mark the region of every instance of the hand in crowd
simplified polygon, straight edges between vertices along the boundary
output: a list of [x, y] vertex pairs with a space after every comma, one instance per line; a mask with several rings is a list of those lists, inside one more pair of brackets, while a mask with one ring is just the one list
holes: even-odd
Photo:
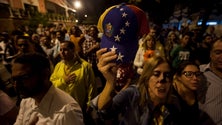
[[65, 76], [64, 80], [65, 78], [65, 81], [67, 84], [74, 83], [74, 82], [76, 78], [76, 74], [72, 73], [73, 74], [70, 74], [66, 76]]
[[98, 59], [98, 63], [97, 66], [100, 71], [101, 71], [108, 83], [113, 83], [114, 85], [114, 82], [116, 74], [116, 64], [117, 63], [111, 62], [117, 58], [117, 57], [116, 53], [111, 51], [107, 52], [107, 48], [103, 48], [99, 50], [98, 50], [96, 54]]

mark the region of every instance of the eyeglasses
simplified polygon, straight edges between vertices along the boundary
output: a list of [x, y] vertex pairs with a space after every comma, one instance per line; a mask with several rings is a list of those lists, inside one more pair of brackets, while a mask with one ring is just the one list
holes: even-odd
[[196, 72], [188, 71], [184, 71], [183, 74], [184, 75], [188, 78], [192, 78], [195, 74], [196, 77], [199, 77], [201, 74], [201, 72]]

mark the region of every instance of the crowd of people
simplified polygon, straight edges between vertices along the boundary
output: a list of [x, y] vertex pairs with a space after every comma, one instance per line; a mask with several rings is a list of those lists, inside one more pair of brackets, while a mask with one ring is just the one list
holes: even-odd
[[[164, 29], [156, 25], [150, 25], [145, 13], [140, 9], [133, 5], [121, 4], [108, 8], [101, 16], [97, 25], [81, 26], [83, 25], [74, 25], [69, 28], [62, 24], [45, 26], [41, 24], [34, 30], [26, 26], [23, 28], [17, 29], [10, 33], [4, 31], [0, 35], [0, 51], [2, 64], [11, 76], [10, 80], [4, 81], [0, 79], [0, 123], [20, 125], [44, 124], [55, 125], [69, 125], [73, 124], [82, 125], [180, 125], [222, 125], [222, 36], [215, 35], [213, 26], [209, 26], [207, 30], [203, 32], [200, 26], [191, 27], [183, 27], [179, 30], [174, 28]], [[12, 85], [14, 91], [7, 89], [8, 84]]]

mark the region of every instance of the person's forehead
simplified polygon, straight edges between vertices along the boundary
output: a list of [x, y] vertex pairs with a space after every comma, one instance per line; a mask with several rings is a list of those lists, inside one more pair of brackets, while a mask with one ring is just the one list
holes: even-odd
[[184, 68], [185, 72], [187, 70], [199, 70], [197, 66], [193, 65], [188, 65]]
[[182, 38], [187, 39], [191, 38], [190, 37], [189, 35], [186, 35]]
[[218, 41], [220, 42], [216, 41], [213, 46], [213, 50], [222, 50], [222, 41]]
[[170, 67], [168, 63], [166, 62], [164, 62], [156, 66], [156, 69], [155, 67], [154, 71], [157, 70], [166, 71], [164, 70], [170, 71]]

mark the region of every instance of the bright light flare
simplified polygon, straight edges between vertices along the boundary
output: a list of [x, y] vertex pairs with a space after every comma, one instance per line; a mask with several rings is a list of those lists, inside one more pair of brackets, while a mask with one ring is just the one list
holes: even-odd
[[82, 5], [80, 1], [75, 1], [74, 4], [75, 8], [78, 9], [82, 7]]

